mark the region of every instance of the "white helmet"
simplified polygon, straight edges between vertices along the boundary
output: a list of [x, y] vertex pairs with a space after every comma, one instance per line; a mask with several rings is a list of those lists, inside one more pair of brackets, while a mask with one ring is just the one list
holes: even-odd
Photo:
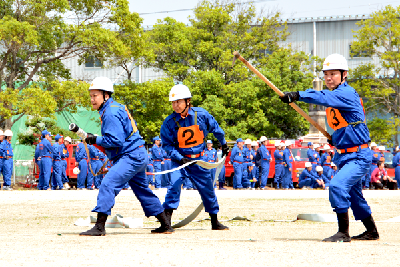
[[305, 165], [306, 169], [308, 167], [312, 167], [312, 166], [311, 162], [306, 162]]
[[275, 147], [281, 146], [281, 141], [277, 140], [275, 142]]
[[287, 141], [286, 139], [285, 144], [286, 147], [292, 145], [292, 142], [288, 140]]
[[344, 70], [348, 71], [349, 70], [348, 66], [347, 61], [344, 56], [343, 56], [339, 54], [330, 54], [325, 60], [323, 64], [323, 68], [322, 71], [333, 70]]
[[188, 87], [182, 84], [177, 84], [171, 88], [169, 95], [169, 101], [174, 101], [182, 99], [187, 99], [192, 97], [191, 93]]
[[96, 77], [92, 82], [89, 88], [89, 90], [101, 90], [113, 93], [114, 92], [113, 85], [112, 81], [109, 78], [105, 77]]
[[257, 141], [253, 141], [252, 143], [251, 141], [251, 146], [258, 146], [258, 145]]
[[246, 139], [244, 143], [245, 145], [250, 144], [250, 146], [252, 142], [251, 139]]
[[332, 167], [336, 166], [332, 161], [331, 164]]
[[374, 142], [373, 141], [370, 145], [370, 147], [376, 147], [378, 145]]
[[319, 148], [320, 148], [320, 145], [318, 144], [314, 144], [314, 149]]
[[73, 169], [73, 173], [77, 175], [78, 173], [79, 175], [80, 171], [78, 167], [76, 167]]
[[330, 150], [330, 146], [327, 144], [325, 144], [322, 149], [325, 150]]
[[267, 141], [267, 138], [265, 136], [261, 136], [260, 141], [261, 142]]
[[5, 130], [4, 132], [4, 136], [13, 136], [13, 132], [10, 130]]
[[72, 143], [72, 140], [68, 135], [64, 140], [69, 142]]
[[[379, 146], [379, 150], [381, 151], [385, 151], [385, 146]], [[7, 136], [7, 135], [6, 134], [6, 136]]]
[[318, 172], [322, 172], [323, 170], [324, 169], [320, 166], [316, 166], [316, 171]]

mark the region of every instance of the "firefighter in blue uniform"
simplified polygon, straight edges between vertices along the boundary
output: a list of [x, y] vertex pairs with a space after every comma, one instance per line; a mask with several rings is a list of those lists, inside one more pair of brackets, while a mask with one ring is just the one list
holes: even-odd
[[3, 186], [3, 190], [12, 190], [11, 184], [11, 180], [13, 169], [13, 149], [11, 145], [11, 142], [13, 134], [11, 130], [5, 130], [4, 134], [5, 138], [3, 142], [4, 155], [3, 162], [3, 179], [4, 181]]
[[332, 180], [332, 179], [338, 172], [338, 171], [337, 167], [335, 163], [331, 162], [331, 167], [328, 178], [330, 179], [328, 180]]
[[[5, 144], [4, 141], [4, 133], [1, 129], [0, 132], [0, 174], [2, 174], [3, 172], [4, 158], [5, 154], [4, 145]], [[38, 147], [37, 145], [37, 149], [38, 151]], [[36, 151], [35, 154], [36, 156]], [[4, 178], [4, 173], [3, 175]]]
[[[100, 170], [108, 158], [107, 157], [104, 153], [96, 148], [99, 156], [99, 162]], [[102, 181], [104, 177], [104, 174], [98, 174], [94, 179], [94, 183], [95, 189], [99, 189], [101, 185]], [[106, 165], [103, 169], [107, 167], [108, 161]]]
[[[97, 148], [92, 145], [88, 145], [89, 156], [88, 163], [90, 162], [90, 166], [89, 165], [88, 166], [87, 184], [87, 188], [92, 191], [95, 187], [95, 180], [97, 176], [92, 175], [96, 174], [100, 169], [101, 167], [101, 162], [99, 158], [99, 152]], [[92, 171], [89, 169], [91, 168], [93, 170]]]
[[[161, 172], [162, 170], [162, 168], [164, 157], [162, 150], [160, 146], [161, 139], [157, 136], [153, 138], [153, 140], [154, 144], [151, 151], [153, 160], [154, 172]], [[155, 175], [155, 180], [154, 184], [156, 190], [157, 189], [161, 188], [161, 175]]]
[[[394, 169], [395, 167], [395, 180], [397, 181], [397, 185], [399, 189], [400, 187], [400, 153], [398, 149], [395, 150], [396, 153], [394, 157], [393, 156], [392, 165]], [[396, 148], [398, 148], [397, 146]]]
[[282, 188], [282, 183], [284, 172], [283, 152], [282, 148], [282, 144], [278, 139], [275, 143], [275, 148], [276, 148], [274, 152], [275, 166], [274, 186], [277, 189]]
[[[164, 171], [169, 170], [171, 170], [171, 159], [169, 153], [167, 152], [161, 147], [163, 154], [164, 159], [163, 160], [163, 169]], [[171, 173], [167, 173], [167, 174], [162, 175], [162, 187], [165, 188], [169, 188], [171, 185]], [[161, 143], [162, 145], [162, 142]]]
[[251, 157], [250, 158], [251, 160], [249, 164], [249, 176], [250, 186], [251, 190], [255, 190], [256, 182], [257, 184], [259, 174], [258, 169], [259, 169], [255, 164], [258, 146], [258, 145], [257, 141], [253, 141], [251, 142], [250, 153]]
[[306, 162], [305, 164], [305, 168], [302, 172], [299, 177], [298, 187], [303, 189], [312, 188], [313, 188], [316, 178], [313, 170], [312, 169], [312, 163], [310, 162]]
[[270, 162], [272, 158], [266, 146], [267, 138], [263, 135], [260, 139], [260, 147], [257, 152], [257, 157], [259, 157], [261, 161], [261, 179], [259, 183], [260, 185], [260, 190], [264, 190], [267, 184], [269, 174]]
[[86, 143], [90, 145], [95, 144], [105, 148], [106, 155], [112, 160], [113, 165], [105, 176], [100, 187], [97, 199], [97, 205], [91, 212], [97, 212], [97, 220], [95, 226], [91, 229], [79, 235], [98, 236], [106, 235], [105, 224], [107, 216], [111, 214], [111, 210], [115, 203], [115, 198], [122, 189], [124, 185], [128, 182], [133, 192], [140, 202], [146, 217], [156, 216], [161, 224], [159, 228], [152, 230], [152, 233], [164, 233], [169, 234], [174, 231], [166, 219], [163, 207], [157, 197], [147, 185], [146, 168], [148, 160], [144, 142], [140, 135], [135, 122], [131, 116], [127, 108], [113, 100], [111, 96], [114, 91], [112, 82], [109, 78], [103, 77], [97, 77], [93, 81], [89, 88], [92, 107], [100, 112], [101, 124], [101, 136], [96, 136], [90, 133], [87, 134]]
[[239, 189], [239, 190], [243, 188], [242, 184], [243, 176], [243, 165], [245, 161], [244, 148], [243, 149], [244, 142], [242, 138], [240, 138], [236, 140], [236, 147], [235, 145], [231, 152], [230, 160], [233, 166], [234, 170], [233, 184], [233, 188], [234, 190]]
[[[224, 137], [224, 132], [219, 126], [217, 122], [212, 115], [202, 108], [195, 107], [191, 107], [191, 94], [188, 87], [181, 84], [179, 84], [172, 87], [169, 96], [174, 112], [165, 119], [161, 127], [161, 137], [166, 151], [170, 152], [173, 169], [183, 164], [191, 162], [193, 160], [202, 159], [204, 154], [205, 144], [204, 139], [209, 133], [213, 133], [214, 135], [222, 145], [223, 156], [227, 155], [229, 150]], [[201, 167], [195, 163], [172, 173], [172, 186], [168, 189], [163, 205], [170, 219], [174, 209], [177, 209], [179, 205], [181, 188], [183, 178], [188, 177], [196, 187], [202, 199], [205, 209], [205, 211], [209, 213], [211, 218], [212, 230], [228, 230], [229, 228], [221, 224], [217, 218], [219, 207], [212, 180], [210, 171]]]
[[329, 182], [325, 175], [323, 173], [323, 167], [319, 166], [317, 166], [314, 172], [315, 180], [313, 187], [314, 188], [319, 188], [326, 189], [329, 185], [330, 184], [326, 185], [326, 182]]
[[242, 183], [243, 188], [250, 189], [251, 187], [249, 176], [252, 170], [252, 163], [251, 144], [251, 139], [246, 139], [244, 143], [244, 147], [243, 151], [244, 155], [244, 163], [242, 164], [243, 168]]
[[47, 130], [43, 130], [45, 131], [42, 131], [42, 139], [40, 143], [39, 142], [39, 147], [40, 167], [39, 181], [38, 186], [38, 190], [47, 190], [49, 187], [49, 183], [51, 175], [52, 162], [53, 156], [53, 149], [50, 142], [51, 140], [51, 134]]
[[[219, 186], [219, 190], [226, 190], [228, 189], [224, 188], [225, 180], [225, 173], [226, 175], [225, 165], [223, 165], [218, 177]], [[222, 159], [222, 147], [219, 143], [219, 149], [218, 147], [217, 155], [218, 161]]]
[[52, 190], [57, 190], [55, 189], [61, 190], [65, 187], [63, 187], [62, 178], [62, 168], [63, 170], [62, 163], [62, 149], [61, 144], [58, 142], [63, 139], [61, 137], [58, 133], [55, 137], [55, 142], [53, 145], [53, 164], [52, 185]]
[[315, 168], [318, 164], [319, 163], [318, 160], [319, 155], [314, 149], [314, 144], [311, 142], [309, 142], [308, 145], [307, 155], [309, 159], [309, 161], [312, 165], [313, 170], [315, 170]]
[[80, 171], [77, 177], [77, 189], [82, 191], [85, 187], [85, 182], [87, 178], [88, 172], [88, 158], [86, 150], [83, 142], [81, 142], [77, 145], [76, 149], [75, 158], [76, 162], [75, 165], [78, 166]]
[[331, 164], [332, 160], [330, 154], [329, 155], [330, 146], [325, 144], [323, 148], [324, 152], [321, 157], [320, 162], [320, 167], [321, 165], [323, 169], [323, 173], [326, 177], [329, 173], [331, 168]]
[[[371, 163], [371, 154], [368, 143], [371, 141], [368, 128], [366, 122], [365, 114], [361, 99], [358, 94], [346, 81], [348, 69], [346, 58], [338, 54], [334, 54], [327, 57], [324, 62], [323, 68], [325, 83], [329, 90], [316, 91], [311, 89], [301, 92], [292, 92], [284, 94], [281, 98], [282, 102], [289, 103], [299, 100], [308, 103], [320, 105], [328, 107], [326, 111], [329, 126], [335, 130], [332, 136], [331, 144], [336, 147], [337, 151], [334, 157], [335, 164], [339, 166], [339, 171], [330, 183], [329, 190], [329, 199], [334, 210], [337, 214], [339, 229], [336, 234], [323, 240], [326, 242], [349, 242], [352, 240], [379, 240], [379, 235], [375, 223], [372, 217], [370, 208], [363, 196], [361, 183], [363, 176], [367, 173]], [[349, 232], [349, 219], [348, 210], [351, 206], [354, 216], [356, 220], [361, 220], [366, 228], [365, 232], [357, 236], [350, 237]]]
[[71, 139], [68, 135], [64, 140], [64, 141], [61, 147], [62, 151], [62, 156], [61, 154], [62, 162], [62, 175], [61, 177], [64, 188], [68, 189], [70, 188], [69, 183], [68, 185], [69, 180], [66, 173], [67, 168], [68, 164], [67, 165], [67, 160], [69, 157], [68, 145], [73, 142], [72, 141]]
[[285, 189], [294, 189], [293, 185], [292, 174], [293, 169], [292, 168], [292, 162], [294, 161], [292, 153], [290, 149], [291, 149], [292, 143], [286, 139], [285, 143], [285, 147], [286, 147], [283, 152], [284, 173], [283, 175], [282, 184], [282, 188]]
[[[216, 163], [218, 160], [217, 155], [217, 151], [213, 148], [213, 144], [211, 140], [207, 140], [207, 148], [205, 149], [204, 156], [204, 161], [211, 163]], [[215, 181], [215, 177], [216, 169], [212, 169], [210, 170], [212, 181]]]

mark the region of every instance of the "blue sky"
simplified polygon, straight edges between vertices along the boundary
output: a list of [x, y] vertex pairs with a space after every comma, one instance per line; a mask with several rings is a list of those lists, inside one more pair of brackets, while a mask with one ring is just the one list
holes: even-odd
[[[255, 4], [258, 10], [264, 7], [269, 10], [278, 10], [282, 13], [282, 18], [297, 18], [312, 17], [331, 16], [352, 15], [369, 14], [387, 5], [400, 6], [400, 1], [380, 0], [336, 0], [330, 1], [302, 0], [266, 0]], [[136, 0], [129, 0], [130, 4], [130, 10], [139, 13], [144, 20], [143, 26], [150, 26], [155, 24], [157, 20], [169, 16], [174, 18], [179, 21], [188, 23], [188, 16], [192, 15], [192, 11], [170, 12], [166, 13], [144, 14], [142, 13], [149, 13], [187, 9], [193, 9], [199, 2], [199, 0], [152, 0], [148, 1]]]

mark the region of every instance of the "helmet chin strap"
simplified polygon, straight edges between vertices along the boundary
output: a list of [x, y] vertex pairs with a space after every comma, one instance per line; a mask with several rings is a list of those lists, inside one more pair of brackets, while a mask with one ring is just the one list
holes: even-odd
[[184, 110], [180, 113], [179, 113], [182, 117], [182, 113], [184, 113], [189, 106], [186, 98], [185, 100], [186, 106]]
[[340, 83], [336, 86], [337, 87], [332, 90], [332, 91], [336, 89], [342, 84], [346, 81], [344, 80], [343, 76], [344, 70], [340, 70], [341, 74], [341, 83]]
[[99, 107], [97, 110], [100, 111], [98, 110], [102, 110], [101, 109], [108, 100], [109, 98], [106, 100], [105, 98], [106, 94], [104, 90], [103, 92], [103, 102]]

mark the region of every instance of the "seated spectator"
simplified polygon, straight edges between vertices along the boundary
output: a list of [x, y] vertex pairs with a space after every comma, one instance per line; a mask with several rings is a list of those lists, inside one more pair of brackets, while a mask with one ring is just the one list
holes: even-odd
[[377, 165], [378, 165], [378, 169], [377, 167], [372, 173], [371, 176], [371, 180], [372, 186], [376, 189], [388, 189], [389, 186], [392, 189], [397, 188], [397, 181], [388, 176], [386, 171], [384, 167], [384, 163], [383, 161], [379, 161]]
[[315, 180], [314, 175], [310, 172], [312, 172], [312, 163], [310, 162], [306, 162], [305, 165], [306, 168], [304, 169], [300, 175], [298, 185], [299, 188], [305, 189], [313, 187], [314, 182]]
[[[329, 182], [325, 175], [323, 173], [323, 167], [319, 166], [317, 166], [316, 169], [316, 175], [314, 185], [313, 187], [315, 188], [319, 188], [326, 189], [329, 185]], [[328, 184], [326, 184], [327, 182]]]

